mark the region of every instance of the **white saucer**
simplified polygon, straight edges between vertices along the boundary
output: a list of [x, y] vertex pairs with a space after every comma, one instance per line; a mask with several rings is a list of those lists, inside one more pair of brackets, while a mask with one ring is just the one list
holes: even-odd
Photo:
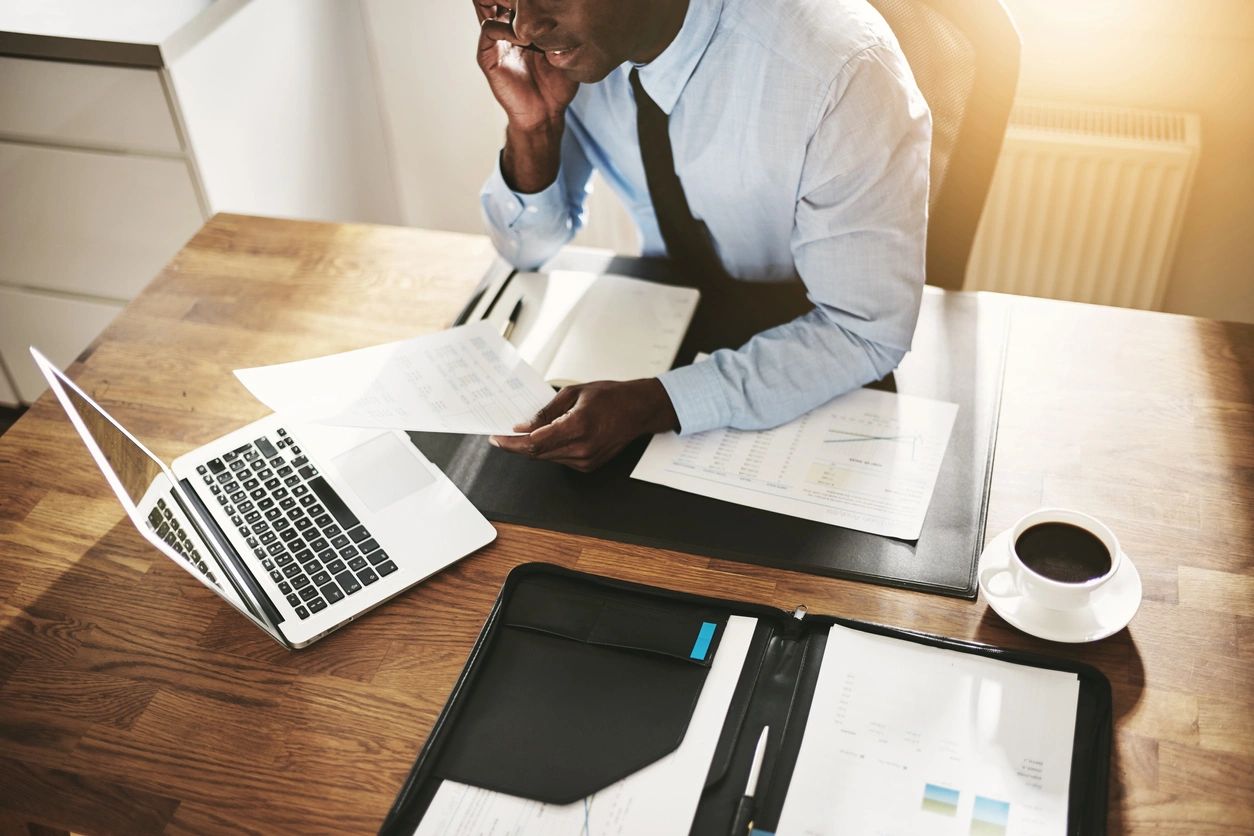
[[1008, 572], [998, 571], [1009, 567], [1009, 531], [1004, 531], [988, 543], [980, 558], [977, 574], [981, 591], [990, 607], [1008, 623], [1028, 634], [1056, 642], [1077, 643], [1095, 641], [1109, 636], [1124, 628], [1138, 611], [1142, 598], [1142, 583], [1138, 572], [1125, 552], [1114, 577], [1093, 593], [1087, 606], [1064, 610], [1050, 609], [1026, 598], [1020, 593]]

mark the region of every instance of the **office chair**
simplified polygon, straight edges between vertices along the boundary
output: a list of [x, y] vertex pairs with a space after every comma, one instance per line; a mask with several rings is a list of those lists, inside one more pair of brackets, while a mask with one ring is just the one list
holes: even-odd
[[893, 29], [932, 113], [933, 131], [926, 272], [928, 284], [950, 289], [962, 288], [967, 263], [1002, 143], [1019, 75], [1020, 37], [1001, 0], [869, 0]]

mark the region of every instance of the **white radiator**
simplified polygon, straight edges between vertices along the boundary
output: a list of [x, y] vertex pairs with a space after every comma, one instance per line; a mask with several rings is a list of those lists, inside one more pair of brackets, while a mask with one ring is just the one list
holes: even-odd
[[1197, 115], [1141, 110], [1081, 106], [1019, 99], [1014, 105], [1001, 155], [973, 247], [964, 286], [968, 290], [988, 290], [1147, 309], [1161, 307], [1200, 147], [1200, 124]]

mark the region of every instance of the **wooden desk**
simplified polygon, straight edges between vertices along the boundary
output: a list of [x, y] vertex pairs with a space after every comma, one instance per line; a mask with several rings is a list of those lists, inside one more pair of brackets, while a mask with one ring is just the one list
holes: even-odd
[[[381, 822], [459, 671], [500, 584], [512, 566], [533, 560], [699, 592], [824, 612], [1084, 660], [1098, 665], [1113, 682], [1117, 725], [1111, 812], [1111, 832], [1249, 833], [1254, 816], [1254, 328], [1168, 315], [1016, 298], [989, 520], [990, 535], [1039, 504], [1084, 508], [1111, 523], [1143, 576], [1146, 601], [1129, 629], [1091, 646], [1055, 646], [1011, 630], [986, 605], [503, 525], [497, 542], [306, 651], [285, 652], [137, 537], [55, 401], [46, 395], [0, 441], [0, 825], [24, 832], [28, 822], [89, 833], [373, 832]], [[390, 228], [312, 224], [222, 215], [208, 224], [71, 369], [69, 374], [166, 460], [265, 413], [229, 373], [235, 368], [349, 349], [440, 328], [449, 321], [494, 256], [485, 238]]]

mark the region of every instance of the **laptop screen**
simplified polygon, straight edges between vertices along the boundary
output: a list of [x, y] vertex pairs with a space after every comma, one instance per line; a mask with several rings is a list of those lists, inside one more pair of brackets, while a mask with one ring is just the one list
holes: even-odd
[[159, 466], [142, 447], [120, 430], [116, 424], [103, 414], [74, 388], [65, 386], [64, 393], [88, 432], [94, 440], [131, 502], [138, 507], [155, 480], [159, 478], [168, 483]]

